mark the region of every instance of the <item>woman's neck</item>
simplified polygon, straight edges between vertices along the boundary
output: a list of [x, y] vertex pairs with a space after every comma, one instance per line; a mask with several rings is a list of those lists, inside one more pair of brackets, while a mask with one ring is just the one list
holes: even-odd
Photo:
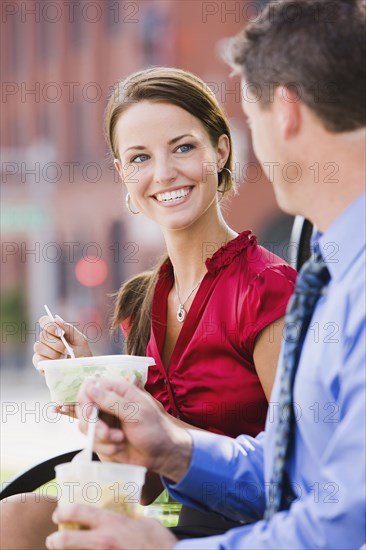
[[204, 275], [206, 271], [205, 261], [212, 256], [215, 252], [229, 241], [238, 235], [226, 224], [225, 220], [221, 216], [215, 224], [195, 224], [190, 227], [183, 230], [169, 231], [164, 231], [164, 235], [167, 247], [169, 257], [172, 263], [182, 295], [187, 295], [190, 291]]

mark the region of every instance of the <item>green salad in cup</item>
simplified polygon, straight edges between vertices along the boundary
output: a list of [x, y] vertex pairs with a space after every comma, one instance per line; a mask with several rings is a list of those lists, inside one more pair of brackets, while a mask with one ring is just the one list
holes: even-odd
[[60, 405], [75, 403], [81, 385], [86, 379], [95, 377], [96, 375], [118, 381], [123, 380], [137, 385], [142, 388], [146, 382], [148, 367], [156, 363], [153, 358], [145, 357], [139, 357], [122, 355], [120, 356], [99, 356], [57, 360], [43, 361], [41, 365], [44, 371], [47, 385], [51, 394], [51, 399]]

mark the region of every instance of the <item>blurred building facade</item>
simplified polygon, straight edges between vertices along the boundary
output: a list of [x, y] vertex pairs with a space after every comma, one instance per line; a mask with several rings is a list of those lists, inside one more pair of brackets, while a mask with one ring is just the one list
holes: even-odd
[[262, 2], [244, 1], [208, 2], [197, 0], [151, 0], [139, 1], [107, 0], [56, 2], [29, 0], [25, 2], [3, 0], [2, 5], [1, 61], [2, 71], [1, 130], [2, 266], [1, 296], [3, 363], [30, 363], [31, 349], [39, 331], [36, 321], [43, 312], [44, 303], [67, 320], [78, 325], [94, 344], [95, 353], [108, 353], [122, 349], [121, 336], [109, 337], [108, 326], [113, 301], [108, 295], [116, 291], [124, 279], [151, 266], [164, 248], [159, 230], [149, 221], [128, 213], [124, 206], [124, 192], [108, 156], [103, 133], [103, 117], [107, 99], [115, 82], [132, 72], [151, 65], [175, 66], [195, 72], [209, 84], [229, 116], [232, 127], [236, 153], [235, 176], [240, 191], [227, 210], [227, 219], [237, 231], [250, 227], [262, 240], [270, 239], [277, 244], [272, 231], [281, 215], [275, 203], [272, 190], [253, 156], [249, 133], [240, 106], [241, 94], [239, 77], [229, 78], [230, 68], [221, 60], [220, 53], [228, 39], [242, 29], [248, 20], [257, 16]]

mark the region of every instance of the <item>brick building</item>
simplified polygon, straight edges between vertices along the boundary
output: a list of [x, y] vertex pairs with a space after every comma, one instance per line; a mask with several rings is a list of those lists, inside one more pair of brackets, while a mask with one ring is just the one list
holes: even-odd
[[226, 217], [237, 231], [251, 227], [264, 242], [280, 216], [271, 187], [263, 176], [253, 156], [249, 134], [240, 106], [241, 93], [239, 78], [229, 79], [230, 70], [220, 57], [226, 39], [240, 30], [260, 9], [261, 2], [238, 1], [208, 2], [197, 0], [141, 0], [19, 1], [3, 0], [1, 7], [1, 55], [2, 79], [1, 124], [2, 270], [2, 341], [5, 352], [4, 363], [30, 363], [30, 351], [37, 334], [36, 320], [42, 315], [44, 302], [67, 320], [77, 323], [95, 343], [96, 353], [115, 351], [121, 347], [119, 339], [110, 341], [107, 329], [112, 301], [106, 294], [116, 291], [123, 279], [150, 266], [161, 252], [163, 244], [158, 228], [140, 216], [132, 216], [124, 209], [124, 193], [108, 158], [103, 133], [103, 115], [107, 98], [114, 83], [134, 71], [150, 65], [176, 66], [196, 73], [210, 85], [227, 112], [232, 126], [236, 152], [235, 176], [239, 184], [239, 195], [234, 198]]

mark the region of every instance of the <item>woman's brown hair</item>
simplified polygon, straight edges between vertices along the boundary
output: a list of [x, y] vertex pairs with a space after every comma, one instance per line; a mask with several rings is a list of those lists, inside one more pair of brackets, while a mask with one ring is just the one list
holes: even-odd
[[[232, 165], [232, 143], [228, 120], [210, 88], [198, 77], [189, 72], [174, 68], [156, 67], [140, 71], [119, 82], [112, 93], [106, 109], [105, 126], [106, 138], [113, 158], [119, 159], [118, 145], [116, 135], [116, 125], [120, 116], [131, 106], [141, 101], [164, 102], [178, 106], [193, 115], [202, 123], [210, 138], [212, 145], [216, 148], [220, 136], [224, 134], [228, 136], [230, 147], [230, 153], [222, 171], [218, 175], [218, 192], [223, 196], [231, 192], [235, 192], [235, 184], [231, 175]], [[134, 277], [123, 284], [117, 294], [111, 329], [116, 329], [122, 320], [129, 320], [129, 328], [126, 340], [126, 352], [133, 355], [145, 355], [150, 335], [151, 310], [152, 298], [161, 267], [169, 259], [165, 255], [152, 271], [145, 272]]]

